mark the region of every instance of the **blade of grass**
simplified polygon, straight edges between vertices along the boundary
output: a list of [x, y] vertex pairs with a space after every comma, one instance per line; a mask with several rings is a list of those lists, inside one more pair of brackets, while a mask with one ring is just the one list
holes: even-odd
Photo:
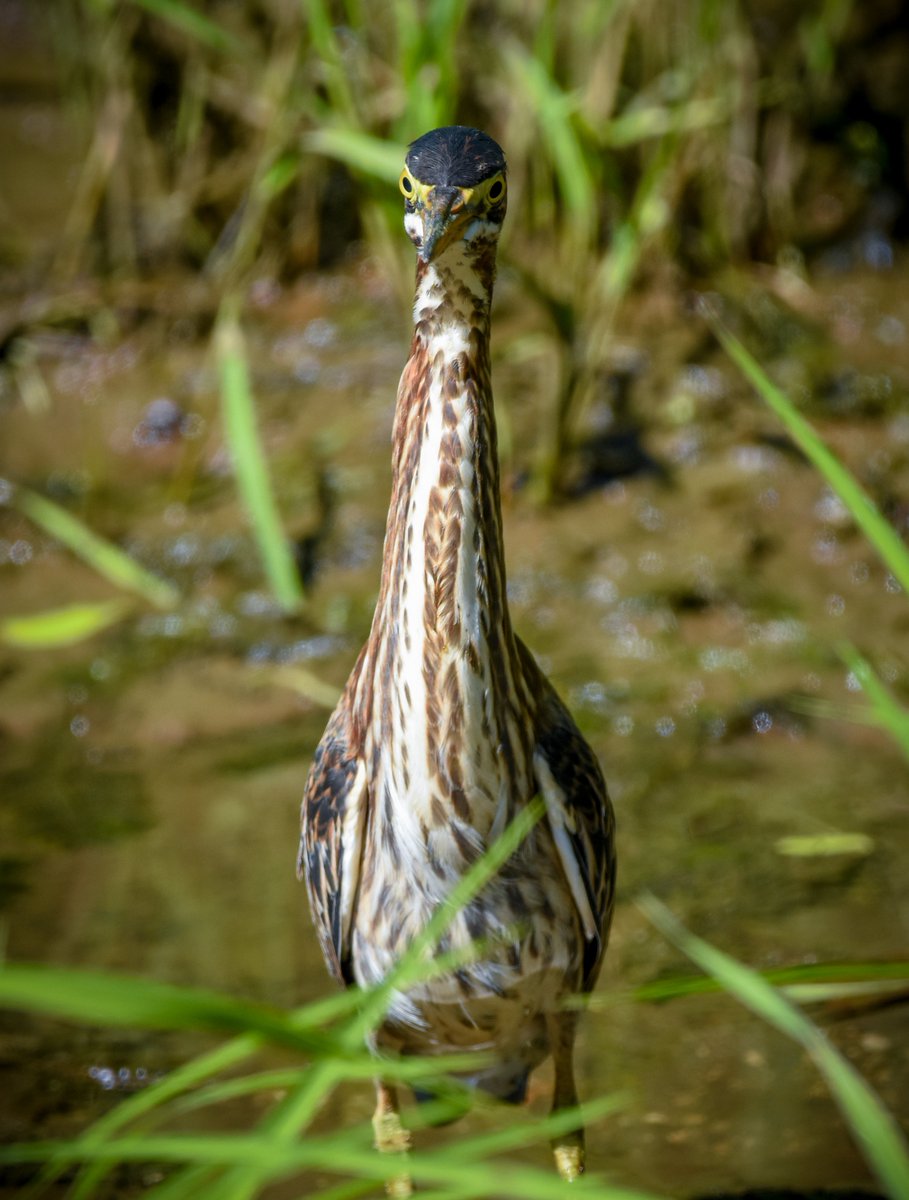
[[10, 645], [28, 649], [43, 649], [68, 645], [83, 641], [123, 619], [132, 606], [130, 601], [123, 599], [113, 600], [92, 604], [76, 604], [31, 615], [5, 618], [0, 624], [0, 639]]
[[157, 607], [165, 609], [173, 608], [180, 602], [180, 593], [175, 587], [147, 570], [115, 545], [96, 534], [82, 522], [60, 506], [37, 493], [21, 487], [12, 488], [9, 503], [115, 585], [138, 594]]
[[758, 974], [694, 935], [654, 896], [647, 894], [638, 900], [639, 907], [662, 934], [743, 1004], [780, 1031], [803, 1046], [823, 1076], [869, 1164], [893, 1200], [909, 1200], [909, 1145], [890, 1114], [872, 1089], [851, 1064], [827, 1039], [823, 1033]]
[[871, 711], [878, 726], [887, 731], [900, 746], [905, 757], [909, 760], [909, 712], [898, 704], [870, 664], [858, 650], [849, 643], [843, 642], [837, 646], [838, 654], [857, 680], [870, 702]]
[[830, 450], [784, 392], [774, 384], [752, 355], [705, 302], [702, 307], [705, 317], [724, 349], [766, 403], [782, 421], [789, 435], [813, 465], [818, 469], [841, 500], [905, 592], [909, 593], [909, 552], [896, 531], [883, 516], [869, 495]]
[[103, 972], [7, 963], [0, 971], [0, 1007], [23, 1008], [64, 1019], [91, 1022], [97, 1024], [166, 1029], [208, 1029], [220, 1031], [255, 1031], [274, 1041], [313, 1055], [344, 1053], [325, 1031], [317, 1032], [296, 1028], [291, 1015], [203, 989], [179, 987], [151, 980], [134, 979]]
[[[368, 1127], [351, 1131], [341, 1146], [337, 1138], [315, 1138], [279, 1146], [269, 1137], [238, 1133], [125, 1138], [92, 1150], [91, 1157], [124, 1162], [194, 1163], [199, 1166], [253, 1165], [270, 1182], [308, 1168], [337, 1174], [341, 1172], [381, 1184], [388, 1170], [388, 1162], [370, 1147], [371, 1131]], [[479, 1195], [515, 1196], [527, 1200], [565, 1200], [565, 1183], [552, 1172], [505, 1161], [496, 1162], [493, 1169], [486, 1163], [430, 1151], [418, 1151], [409, 1156], [408, 1169], [417, 1182], [465, 1188]], [[36, 1162], [51, 1154], [70, 1155], [71, 1147], [61, 1142], [32, 1142], [0, 1147], [0, 1162]], [[587, 1177], [572, 1183], [571, 1192], [604, 1200], [654, 1200], [653, 1194], [607, 1186]]]
[[189, 4], [182, 3], [178, 0], [130, 0], [137, 7], [143, 9], [148, 13], [165, 21], [199, 43], [219, 52], [229, 52], [235, 54], [243, 54], [246, 50], [245, 44], [228, 29]]
[[268, 580], [277, 600], [286, 612], [299, 610], [303, 600], [303, 590], [290, 548], [284, 534], [271, 487], [266, 460], [257, 428], [254, 404], [250, 385], [248, 364], [235, 301], [227, 298], [222, 304], [214, 335], [216, 356], [220, 375], [224, 424], [240, 493], [250, 518]]
[[397, 184], [403, 160], [402, 147], [359, 130], [332, 128], [323, 128], [304, 135], [301, 141], [303, 148], [309, 152], [324, 155], [355, 169], [384, 183]]
[[[545, 810], [541, 800], [536, 799], [518, 814], [495, 842], [455, 886], [396, 966], [383, 982], [364, 995], [361, 1007], [338, 1030], [339, 1042], [350, 1049], [360, 1045], [381, 1020], [396, 990], [404, 989], [425, 975], [425, 959], [431, 954], [439, 939], [463, 908], [490, 880], [529, 834]], [[289, 1093], [264, 1120], [260, 1126], [276, 1145], [284, 1146], [293, 1141], [310, 1122], [325, 1096], [343, 1078], [338, 1064], [324, 1058], [315, 1065], [298, 1087]], [[242, 1167], [218, 1183], [217, 1200], [248, 1200], [265, 1182], [258, 1165]], [[211, 1191], [212, 1200], [216, 1200], [215, 1191]]]
[[[767, 969], [759, 972], [762, 979], [794, 998], [799, 994], [807, 995], [813, 987], [824, 991], [824, 998], [836, 998], [835, 988], [840, 985], [850, 995], [854, 987], [864, 987], [870, 995], [878, 988], [897, 988], [909, 984], [909, 960], [889, 963], [837, 963], [805, 964], [789, 967]], [[660, 1003], [681, 997], [719, 992], [723, 989], [716, 979], [699, 975], [657, 980], [628, 991], [600, 992], [590, 997], [572, 996], [566, 1007], [602, 1009], [626, 1002]]]

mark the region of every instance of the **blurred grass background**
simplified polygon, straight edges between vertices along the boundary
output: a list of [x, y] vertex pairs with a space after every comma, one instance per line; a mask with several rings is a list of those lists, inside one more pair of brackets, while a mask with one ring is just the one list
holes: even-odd
[[[49, 89], [65, 111], [77, 169], [39, 238], [23, 216], [28, 205], [0, 200], [0, 373], [3, 403], [39, 415], [49, 411], [40, 339], [76, 330], [103, 347], [135, 328], [184, 322], [209, 343], [222, 401], [218, 419], [270, 593], [286, 619], [300, 619], [306, 571], [280, 508], [290, 467], [270, 461], [260, 434], [248, 340], [258, 290], [367, 261], [408, 322], [413, 253], [402, 234], [396, 181], [405, 144], [437, 123], [472, 123], [490, 131], [508, 150], [510, 200], [501, 271], [529, 317], [496, 330], [501, 356], [539, 379], [532, 423], [500, 395], [504, 451], [521, 440], [515, 473], [536, 503], [567, 505], [591, 485], [584, 463], [598, 401], [622, 384], [614, 337], [623, 302], [643, 296], [643, 315], [677, 305], [701, 350], [716, 339], [873, 544], [898, 588], [909, 578], [899, 496], [888, 514], [810, 427], [820, 402], [801, 386], [788, 396], [756, 359], [783, 357], [800, 336], [813, 271], [886, 268], [909, 231], [907, 172], [909, 41], [897, 0], [727, 3], [720, 0], [582, 0], [578, 3], [446, 0], [300, 0], [55, 0], [28, 13], [29, 34], [43, 45], [41, 81], [19, 79], [8, 52], [4, 87]], [[368, 1074], [370, 1064], [347, 1045], [320, 1058], [300, 1032], [348, 1019], [358, 1038], [364, 1021], [345, 1001], [294, 1013], [252, 1011], [241, 1003], [175, 989], [162, 997], [152, 984], [22, 969], [0, 975], [2, 1003], [77, 1019], [246, 1032], [118, 1108], [77, 1140], [32, 1148], [57, 1171], [85, 1162], [74, 1195], [102, 1188], [110, 1163], [158, 1158], [190, 1164], [157, 1190], [165, 1196], [251, 1196], [277, 1175], [333, 1156], [349, 1164], [351, 1180], [325, 1189], [331, 1197], [367, 1195], [384, 1169], [367, 1154], [365, 1128], [325, 1147], [321, 1134], [289, 1150], [339, 1080]], [[193, 606], [192, 583], [177, 586], [139, 565], [128, 536], [104, 538], [93, 528], [107, 496], [72, 513], [84, 496], [11, 471], [2, 501], [80, 558], [117, 590], [117, 598], [5, 617], [0, 636], [16, 652], [78, 646], [149, 605], [167, 614]], [[813, 1026], [793, 1015], [777, 992], [681, 930], [657, 905], [644, 901], [649, 918], [726, 988], [804, 1045], [825, 1074], [887, 1195], [908, 1195], [905, 1146], [891, 1122]], [[195, 1088], [199, 1105], [257, 1089], [283, 1096], [253, 1136], [190, 1140], [178, 1132], [143, 1141], [161, 1115], [178, 1117]], [[550, 1131], [540, 1122], [493, 1141], [425, 1152], [427, 1195], [492, 1195], [504, 1177], [485, 1157]], [[906, 688], [887, 686], [863, 654], [844, 639], [836, 648], [868, 700], [851, 717], [880, 726], [907, 752]], [[853, 987], [906, 989], [904, 962], [803, 970], [801, 999], [851, 997]], [[307, 1073], [221, 1079], [270, 1038], [314, 1057]], [[287, 684], [322, 706], [332, 703], [333, 687], [298, 666], [283, 668]], [[312, 506], [327, 525], [335, 500], [318, 461], [305, 464]], [[190, 443], [167, 487], [184, 498], [194, 484], [199, 452]], [[511, 1180], [514, 1195], [560, 1195], [553, 1177], [526, 1173]], [[668, 979], [637, 1000], [697, 992], [698, 981]], [[793, 853], [824, 855], [823, 837], [862, 837], [835, 833], [803, 838]], [[13, 31], [21, 9], [7, 1], [0, 16]], [[134, 1119], [138, 1136], [115, 1140]], [[709, 290], [706, 307], [685, 298]]]

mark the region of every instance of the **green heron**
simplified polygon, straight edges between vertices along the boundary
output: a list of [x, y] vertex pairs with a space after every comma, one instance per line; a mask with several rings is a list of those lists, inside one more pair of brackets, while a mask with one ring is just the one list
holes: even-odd
[[[553, 1110], [577, 1104], [572, 1060], [577, 1015], [564, 1004], [570, 994], [591, 990], [601, 965], [611, 918], [615, 875], [614, 818], [598, 763], [564, 705], [512, 628], [507, 602], [495, 423], [490, 373], [490, 314], [497, 246], [507, 204], [506, 162], [499, 144], [479, 130], [457, 126], [432, 130], [410, 145], [400, 179], [406, 232], [417, 248], [413, 340], [398, 392], [393, 435], [393, 484], [385, 538], [380, 592], [371, 630], [314, 757], [304, 795], [298, 873], [306, 877], [314, 921], [329, 970], [342, 983], [369, 987], [385, 977], [455, 884], [524, 805], [542, 795], [546, 814], [501, 872], [461, 911], [448, 932], [452, 949], [479, 944], [480, 954], [466, 965], [394, 995], [372, 1044], [384, 1052], [429, 1055], [488, 1050], [491, 1062], [467, 1081], [505, 1101], [522, 1101], [530, 1072], [551, 1053], [555, 1064]], [[394, 1088], [379, 1080], [375, 1128], [379, 1149], [406, 1148]], [[583, 1129], [554, 1142], [556, 1165], [571, 1180], [584, 1170]]]

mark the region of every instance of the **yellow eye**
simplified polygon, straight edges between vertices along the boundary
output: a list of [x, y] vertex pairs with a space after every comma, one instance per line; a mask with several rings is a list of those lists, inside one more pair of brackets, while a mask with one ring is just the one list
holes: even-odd
[[487, 194], [488, 200], [494, 204], [502, 200], [505, 194], [505, 184], [504, 179], [500, 177], [493, 182]]
[[409, 199], [413, 198], [415, 191], [415, 187], [413, 181], [406, 168], [405, 168], [399, 180], [399, 186], [400, 190], [405, 197]]

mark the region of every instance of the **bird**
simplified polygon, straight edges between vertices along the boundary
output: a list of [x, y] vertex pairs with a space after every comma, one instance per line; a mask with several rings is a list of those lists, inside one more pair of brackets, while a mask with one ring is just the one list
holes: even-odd
[[[452, 889], [517, 814], [539, 796], [545, 814], [495, 877], [460, 911], [446, 933], [448, 949], [478, 948], [475, 958], [393, 995], [370, 1045], [381, 1054], [432, 1056], [476, 1050], [490, 1055], [464, 1082], [504, 1101], [522, 1102], [530, 1074], [550, 1053], [554, 1060], [553, 1111], [577, 1106], [573, 1053], [578, 1013], [565, 999], [593, 989], [603, 960], [612, 916], [616, 868], [614, 814], [597, 758], [535, 659], [514, 631], [507, 601], [499, 470], [490, 365], [490, 314], [499, 237], [508, 204], [505, 154], [492, 136], [468, 126], [434, 128], [409, 144], [399, 182], [404, 204], [404, 229], [417, 250], [413, 336], [397, 393], [392, 435], [392, 482], [378, 598], [369, 634], [313, 757], [304, 792], [297, 871], [306, 882], [313, 920], [329, 972], [343, 985], [369, 988], [382, 982]], [[406, 1151], [411, 1140], [400, 1119], [396, 1089], [379, 1077], [374, 1122], [378, 1150]], [[572, 1181], [585, 1170], [584, 1131], [580, 1127], [553, 1140], [554, 1163], [562, 1177]]]

